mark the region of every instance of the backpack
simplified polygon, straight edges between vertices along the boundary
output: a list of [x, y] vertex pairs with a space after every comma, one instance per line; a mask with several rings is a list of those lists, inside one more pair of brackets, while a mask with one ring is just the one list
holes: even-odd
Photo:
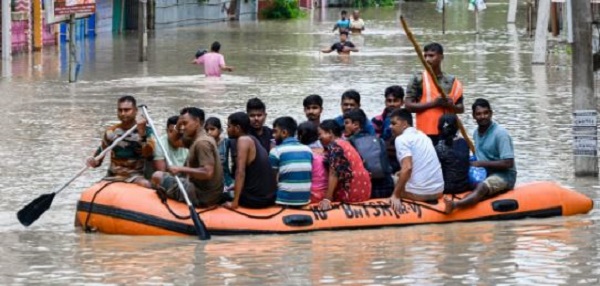
[[382, 179], [391, 174], [391, 168], [383, 140], [373, 135], [363, 135], [356, 137], [352, 136], [349, 140], [350, 142], [355, 148], [359, 154], [365, 167], [370, 174], [372, 179]]

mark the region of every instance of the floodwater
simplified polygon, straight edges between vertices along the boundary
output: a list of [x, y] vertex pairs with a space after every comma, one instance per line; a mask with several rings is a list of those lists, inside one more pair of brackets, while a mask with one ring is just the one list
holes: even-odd
[[[80, 80], [68, 85], [65, 48], [48, 48], [35, 55], [16, 55], [12, 64], [4, 67], [0, 87], [0, 112], [3, 118], [0, 133], [0, 185], [3, 197], [0, 203], [0, 284], [192, 284], [221, 285], [402, 284], [425, 285], [454, 284], [572, 284], [599, 284], [600, 272], [600, 215], [596, 209], [589, 214], [574, 217], [495, 222], [485, 222], [287, 235], [216, 237], [205, 243], [190, 237], [135, 237], [80, 233], [73, 229], [73, 216], [79, 192], [102, 177], [105, 167], [87, 172], [56, 197], [51, 209], [27, 229], [17, 222], [15, 212], [42, 193], [48, 193], [83, 166], [84, 160], [96, 147], [103, 129], [116, 121], [116, 98], [129, 93], [148, 106], [154, 121], [161, 122], [184, 106], [195, 105], [222, 119], [234, 111], [244, 110], [246, 99], [257, 96], [266, 101], [270, 121], [285, 114], [303, 120], [301, 99], [315, 92], [325, 98], [325, 118], [338, 115], [340, 94], [351, 87], [360, 91], [363, 107], [370, 117], [383, 109], [383, 89], [392, 84], [406, 85], [412, 73], [422, 70], [413, 50], [399, 26], [398, 17], [403, 12], [420, 42], [439, 41], [446, 47], [444, 69], [458, 76], [465, 85], [465, 102], [468, 107], [478, 96], [490, 99], [495, 112], [494, 118], [511, 132], [515, 144], [520, 183], [549, 179], [583, 192], [598, 202], [600, 191], [598, 179], [577, 179], [572, 175], [570, 58], [564, 46], [552, 47], [548, 66], [530, 66], [533, 41], [526, 36], [524, 11], [520, 9], [517, 26], [506, 26], [507, 3], [491, 3], [481, 15], [480, 33], [475, 35], [474, 17], [461, 3], [449, 7], [446, 35], [441, 34], [441, 15], [434, 12], [434, 3], [405, 3], [394, 9], [365, 9], [362, 14], [368, 27], [364, 35], [351, 37], [360, 50], [346, 61], [333, 54], [318, 53], [338, 38], [330, 31], [340, 9], [315, 10], [302, 20], [218, 23], [204, 26], [155, 31], [149, 41], [149, 62], [138, 63], [136, 35], [102, 35], [83, 43]], [[219, 80], [205, 80], [199, 67], [189, 64], [197, 48], [207, 48], [214, 39], [220, 41], [228, 64], [236, 70]], [[461, 117], [471, 132], [475, 124], [468, 114]]]

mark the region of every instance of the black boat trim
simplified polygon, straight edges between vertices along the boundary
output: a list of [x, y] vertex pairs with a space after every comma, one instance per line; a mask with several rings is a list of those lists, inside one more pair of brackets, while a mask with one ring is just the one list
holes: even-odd
[[[169, 220], [159, 217], [134, 211], [121, 209], [106, 205], [94, 203], [91, 213], [126, 220], [151, 226], [174, 232], [190, 235], [196, 235], [195, 229], [192, 223], [187, 224]], [[562, 206], [558, 206], [550, 208], [525, 212], [494, 214], [496, 215], [485, 216], [473, 219], [442, 222], [437, 223], [468, 222], [491, 220], [512, 220], [528, 218], [544, 218], [556, 216], [562, 216]], [[228, 230], [210, 229], [211, 234], [218, 235], [260, 234], [288, 234], [305, 232], [335, 230], [344, 230], [406, 226], [416, 225], [421, 223], [411, 223], [413, 224], [391, 225], [381, 225], [359, 226], [344, 227], [344, 226], [322, 229], [299, 230], [289, 231], [265, 230], [246, 230], [242, 229], [236, 230]], [[77, 211], [90, 212], [91, 203], [79, 201], [77, 207]]]

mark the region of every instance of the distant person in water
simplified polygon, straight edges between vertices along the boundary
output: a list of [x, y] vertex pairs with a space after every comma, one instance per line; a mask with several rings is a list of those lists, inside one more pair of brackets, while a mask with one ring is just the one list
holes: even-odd
[[221, 46], [219, 42], [215, 41], [211, 46], [211, 51], [204, 54], [192, 61], [192, 64], [204, 64], [204, 72], [206, 77], [220, 77], [222, 71], [233, 71], [233, 67], [226, 66], [225, 61], [223, 55], [219, 53]]
[[346, 31], [346, 32], [349, 30], [350, 26], [351, 23], [349, 18], [347, 16], [347, 12], [344, 10], [342, 10], [341, 13], [341, 19], [337, 21], [333, 28], [332, 32], [335, 32], [338, 28], [340, 32], [340, 33]]
[[353, 34], [360, 34], [365, 30], [365, 26], [364, 22], [362, 18], [360, 18], [360, 14], [359, 10], [354, 10], [352, 18], [350, 24], [350, 29]]
[[347, 31], [344, 31], [340, 32], [340, 41], [336, 43], [334, 43], [331, 47], [327, 49], [324, 49], [320, 52], [327, 53], [331, 53], [332, 51], [336, 51], [340, 55], [350, 55], [350, 52], [357, 52], [359, 51], [352, 42], [351, 42], [347, 40], [348, 36], [348, 32]]

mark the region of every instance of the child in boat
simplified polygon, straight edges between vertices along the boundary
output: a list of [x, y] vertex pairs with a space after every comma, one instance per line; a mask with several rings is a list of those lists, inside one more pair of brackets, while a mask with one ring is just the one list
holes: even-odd
[[214, 138], [217, 144], [221, 163], [223, 168], [223, 172], [224, 176], [223, 180], [225, 188], [226, 189], [233, 185], [233, 180], [230, 169], [229, 164], [229, 139], [222, 136], [222, 127], [221, 123], [219, 119], [215, 117], [209, 117], [206, 121], [204, 126], [205, 130], [210, 137]]
[[311, 190], [310, 199], [311, 203], [318, 203], [325, 198], [328, 186], [328, 174], [327, 169], [324, 164], [324, 149], [319, 141], [318, 130], [318, 125], [311, 121], [307, 121], [300, 124], [297, 131], [298, 139], [301, 143], [307, 146], [311, 149], [313, 155], [312, 160], [312, 169]]
[[440, 140], [435, 147], [438, 158], [441, 164], [444, 182], [444, 194], [456, 194], [466, 192], [469, 188], [469, 148], [465, 139], [461, 137], [457, 136], [458, 128], [458, 117], [454, 114], [446, 114], [439, 118], [438, 128], [440, 136]]

